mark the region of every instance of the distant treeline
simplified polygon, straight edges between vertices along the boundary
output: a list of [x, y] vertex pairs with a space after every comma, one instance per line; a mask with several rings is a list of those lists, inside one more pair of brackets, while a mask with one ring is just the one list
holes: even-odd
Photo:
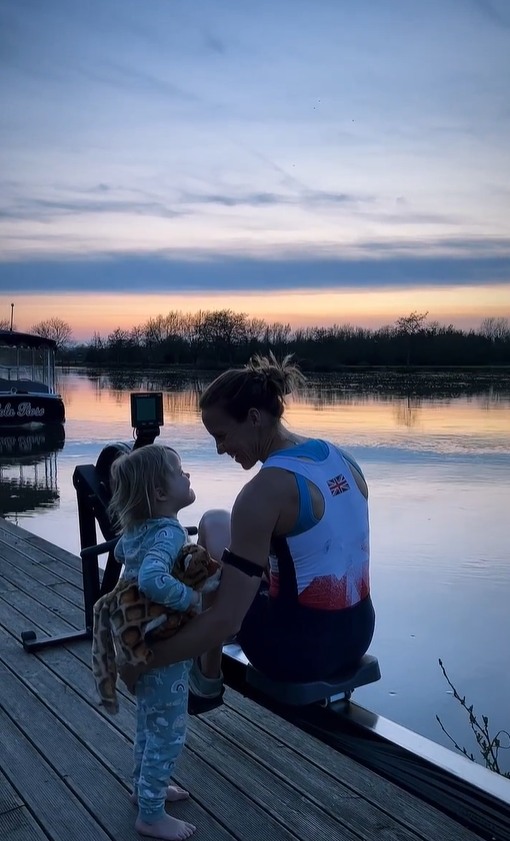
[[202, 311], [192, 315], [174, 311], [127, 330], [118, 328], [104, 338], [96, 332], [90, 344], [61, 348], [61, 360], [65, 363], [80, 363], [90, 366], [189, 365], [203, 369], [221, 368], [245, 363], [251, 354], [273, 352], [278, 358], [291, 353], [305, 370], [333, 371], [346, 366], [457, 366], [510, 365], [510, 324], [507, 318], [485, 318], [478, 330], [466, 331], [427, 320], [427, 313], [414, 312], [397, 320], [394, 324], [373, 330], [349, 325], [291, 329], [290, 324], [270, 323], [227, 309], [215, 311]]

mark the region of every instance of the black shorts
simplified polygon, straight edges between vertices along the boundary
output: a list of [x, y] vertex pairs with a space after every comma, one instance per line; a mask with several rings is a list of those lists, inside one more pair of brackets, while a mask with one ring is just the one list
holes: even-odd
[[370, 595], [352, 607], [337, 611], [318, 610], [297, 604], [292, 606], [279, 604], [279, 599], [269, 598], [267, 585], [262, 585], [241, 626], [237, 639], [245, 654], [255, 668], [274, 679], [299, 682], [326, 679], [337, 673], [351, 668], [356, 665], [368, 649], [372, 639], [375, 625], [375, 615]]

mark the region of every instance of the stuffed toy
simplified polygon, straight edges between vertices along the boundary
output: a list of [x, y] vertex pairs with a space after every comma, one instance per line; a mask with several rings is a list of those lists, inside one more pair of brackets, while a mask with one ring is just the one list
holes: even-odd
[[[97, 601], [93, 608], [92, 670], [100, 702], [108, 713], [116, 714], [119, 708], [116, 690], [118, 667], [125, 662], [134, 665], [149, 664], [153, 657], [151, 643], [171, 637], [200, 610], [195, 606], [181, 613], [149, 600], [140, 591], [135, 582], [120, 578], [115, 588]], [[199, 545], [189, 543], [182, 547], [172, 569], [172, 575], [185, 584], [202, 593], [211, 592], [218, 587], [222, 566], [212, 559], [207, 551]]]

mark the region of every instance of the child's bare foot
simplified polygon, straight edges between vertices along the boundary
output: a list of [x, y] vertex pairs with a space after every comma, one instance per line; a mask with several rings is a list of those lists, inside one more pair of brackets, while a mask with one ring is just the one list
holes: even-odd
[[180, 841], [188, 838], [195, 832], [196, 828], [193, 824], [176, 819], [166, 814], [161, 819], [155, 823], [148, 824], [138, 818], [135, 823], [135, 829], [142, 835], [160, 839], [164, 839], [164, 841]]
[[[190, 795], [188, 791], [184, 789], [177, 785], [170, 784], [167, 789], [165, 800], [168, 802], [175, 802], [183, 800], [188, 799]], [[137, 805], [138, 803], [138, 798], [136, 793], [132, 792], [130, 796], [130, 800], [132, 804]]]

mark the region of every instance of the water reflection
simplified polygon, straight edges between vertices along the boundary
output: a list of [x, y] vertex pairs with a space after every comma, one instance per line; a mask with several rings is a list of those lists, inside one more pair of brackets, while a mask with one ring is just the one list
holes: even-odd
[[35, 430], [13, 430], [5, 431], [0, 434], [0, 515], [9, 516], [50, 508], [56, 505], [59, 499], [57, 460], [57, 452], [63, 448], [65, 439], [64, 427], [60, 425], [53, 425]]
[[[479, 396], [488, 404], [510, 401], [510, 373], [485, 371], [455, 372], [428, 372], [416, 371], [408, 372], [368, 370], [359, 372], [346, 372], [342, 374], [307, 374], [307, 386], [297, 394], [296, 399], [320, 405], [348, 402], [365, 398], [387, 400], [421, 397], [436, 399], [454, 399], [460, 396]], [[196, 393], [197, 397], [215, 375], [210, 373], [176, 369], [170, 372], [116, 371], [87, 371], [82, 373], [94, 386], [95, 390], [131, 391], [162, 390]]]
[[438, 399], [448, 398], [453, 399], [463, 396], [484, 396], [489, 399], [510, 399], [510, 373], [483, 370], [462, 372], [450, 371], [390, 371], [368, 370], [360, 372], [347, 372], [343, 374], [307, 376], [309, 389], [319, 391], [322, 399], [340, 400], [348, 395], [359, 397], [363, 395], [379, 396], [383, 399], [408, 398], [420, 397]]
[[420, 410], [422, 407], [422, 402], [420, 399], [408, 397], [406, 400], [398, 401], [394, 407], [394, 415], [396, 424], [410, 428], [417, 426], [420, 419]]
[[[368, 372], [363, 374], [321, 375], [307, 374], [307, 386], [296, 393], [295, 400], [302, 402], [311, 402], [317, 405], [325, 404], [348, 403], [369, 400], [393, 401], [397, 399], [429, 398], [433, 400], [454, 400], [461, 396], [480, 398], [489, 406], [510, 401], [510, 374], [490, 374], [473, 372], [470, 376], [455, 374], [420, 374], [378, 373]], [[96, 391], [109, 390], [124, 392], [129, 391], [161, 390], [199, 394], [213, 378], [212, 374], [196, 375], [186, 371], [176, 371], [171, 373], [157, 372], [87, 372], [86, 376]]]
[[[417, 384], [408, 384], [415, 379], [407, 374], [365, 372], [352, 374], [309, 376], [307, 386], [288, 400], [287, 422], [298, 432], [331, 439], [350, 447], [388, 448], [388, 457], [400, 452], [430, 453], [432, 457], [449, 453], [507, 453], [509, 449], [510, 376], [505, 373], [498, 376], [484, 372], [472, 372], [468, 374], [415, 374]], [[195, 375], [187, 371], [157, 372], [110, 372], [74, 371], [68, 377], [69, 404], [68, 421], [77, 420], [81, 435], [91, 439], [124, 438], [130, 434], [129, 392], [157, 390], [164, 393], [165, 435], [183, 432], [190, 445], [197, 436], [203, 442], [198, 407], [199, 396], [212, 377], [205, 374]]]

